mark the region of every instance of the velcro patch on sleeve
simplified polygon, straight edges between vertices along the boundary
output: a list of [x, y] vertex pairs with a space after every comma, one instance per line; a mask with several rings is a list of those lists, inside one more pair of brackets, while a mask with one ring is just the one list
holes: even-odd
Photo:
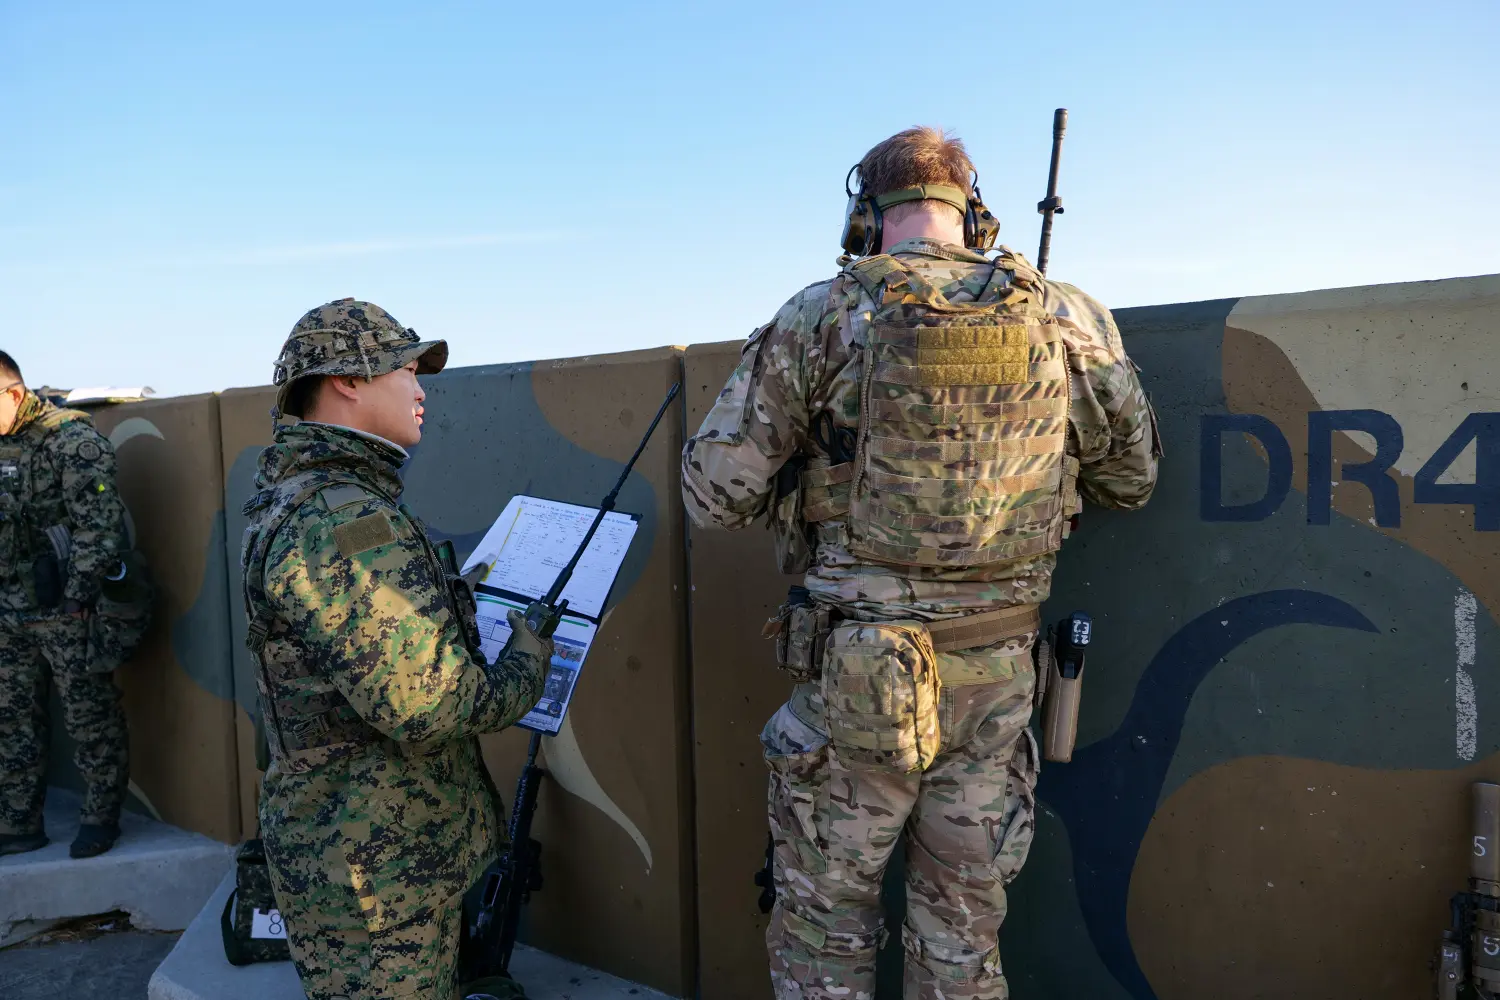
[[335, 484], [322, 489], [321, 495], [329, 511], [335, 511], [345, 506], [366, 500], [370, 498], [370, 494], [357, 486], [349, 484]]
[[336, 526], [333, 533], [341, 555], [348, 558], [396, 540], [396, 533], [385, 511], [377, 511]]

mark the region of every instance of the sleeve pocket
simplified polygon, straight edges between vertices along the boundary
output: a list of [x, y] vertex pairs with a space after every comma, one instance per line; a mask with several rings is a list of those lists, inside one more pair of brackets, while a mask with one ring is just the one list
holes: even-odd
[[749, 424], [750, 410], [750, 391], [755, 379], [761, 347], [772, 324], [767, 324], [754, 332], [743, 346], [740, 363], [718, 396], [705, 418], [696, 437], [698, 441], [710, 441], [737, 444], [742, 442]]

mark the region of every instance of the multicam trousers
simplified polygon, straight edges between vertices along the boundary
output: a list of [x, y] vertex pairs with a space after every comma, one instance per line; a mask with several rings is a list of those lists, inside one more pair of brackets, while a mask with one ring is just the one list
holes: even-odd
[[42, 831], [49, 734], [48, 705], [48, 678], [57, 688], [67, 731], [78, 744], [73, 760], [85, 784], [81, 821], [102, 824], [118, 821], [128, 783], [128, 738], [121, 697], [112, 674], [88, 672], [86, 660], [86, 622], [61, 614], [32, 620], [15, 612], [0, 612], [0, 834], [28, 834]]
[[802, 684], [761, 732], [770, 773], [769, 814], [774, 843], [775, 906], [767, 936], [773, 982], [778, 1000], [870, 1000], [875, 996], [875, 956], [885, 935], [879, 898], [883, 873], [899, 837], [906, 842], [906, 916], [902, 936], [905, 959], [904, 1000], [1003, 1000], [1009, 995], [999, 959], [997, 934], [1006, 912], [1006, 886], [1019, 874], [1033, 838], [1039, 753], [1029, 729], [1035, 676], [1029, 650], [1012, 643], [936, 656], [943, 685], [937, 700], [937, 753], [925, 771], [886, 766], [830, 740], [823, 692], [817, 684]]

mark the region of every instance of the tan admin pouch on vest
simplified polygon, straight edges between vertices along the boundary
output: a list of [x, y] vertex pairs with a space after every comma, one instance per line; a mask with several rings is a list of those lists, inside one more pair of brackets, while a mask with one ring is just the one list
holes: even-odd
[[941, 736], [938, 714], [941, 687], [935, 653], [926, 628], [918, 621], [879, 622], [850, 622], [835, 627], [829, 635], [822, 678], [822, 690], [830, 739], [839, 757], [848, 762], [906, 773], [927, 769], [937, 755]]

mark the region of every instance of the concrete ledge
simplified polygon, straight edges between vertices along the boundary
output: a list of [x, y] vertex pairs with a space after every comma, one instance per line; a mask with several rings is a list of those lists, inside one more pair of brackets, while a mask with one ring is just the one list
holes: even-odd
[[63, 922], [60, 918], [50, 920], [24, 920], [9, 924], [0, 925], [0, 949], [21, 942], [43, 933]]
[[95, 858], [74, 860], [67, 853], [78, 829], [79, 796], [54, 787], [47, 792], [46, 826], [51, 842], [42, 850], [0, 858], [0, 940], [15, 941], [45, 928], [59, 920], [121, 910], [128, 913], [134, 926], [144, 930], [174, 931], [187, 928], [232, 863], [232, 848], [209, 838], [127, 812], [121, 820], [122, 836], [111, 850]]
[[[147, 1000], [306, 1000], [294, 967], [290, 962], [262, 963], [236, 968], [224, 956], [219, 920], [224, 906], [233, 889], [233, 872], [226, 876], [150, 980]], [[529, 1000], [668, 1000], [659, 992], [555, 957], [519, 944], [512, 960], [512, 973], [525, 989]]]
[[224, 876], [148, 983], [148, 1000], [229, 1000], [240, 997], [264, 1000], [306, 1000], [294, 967], [291, 962], [257, 963], [240, 967], [232, 966], [225, 957], [219, 921], [223, 908], [234, 888], [234, 874], [233, 870]]

